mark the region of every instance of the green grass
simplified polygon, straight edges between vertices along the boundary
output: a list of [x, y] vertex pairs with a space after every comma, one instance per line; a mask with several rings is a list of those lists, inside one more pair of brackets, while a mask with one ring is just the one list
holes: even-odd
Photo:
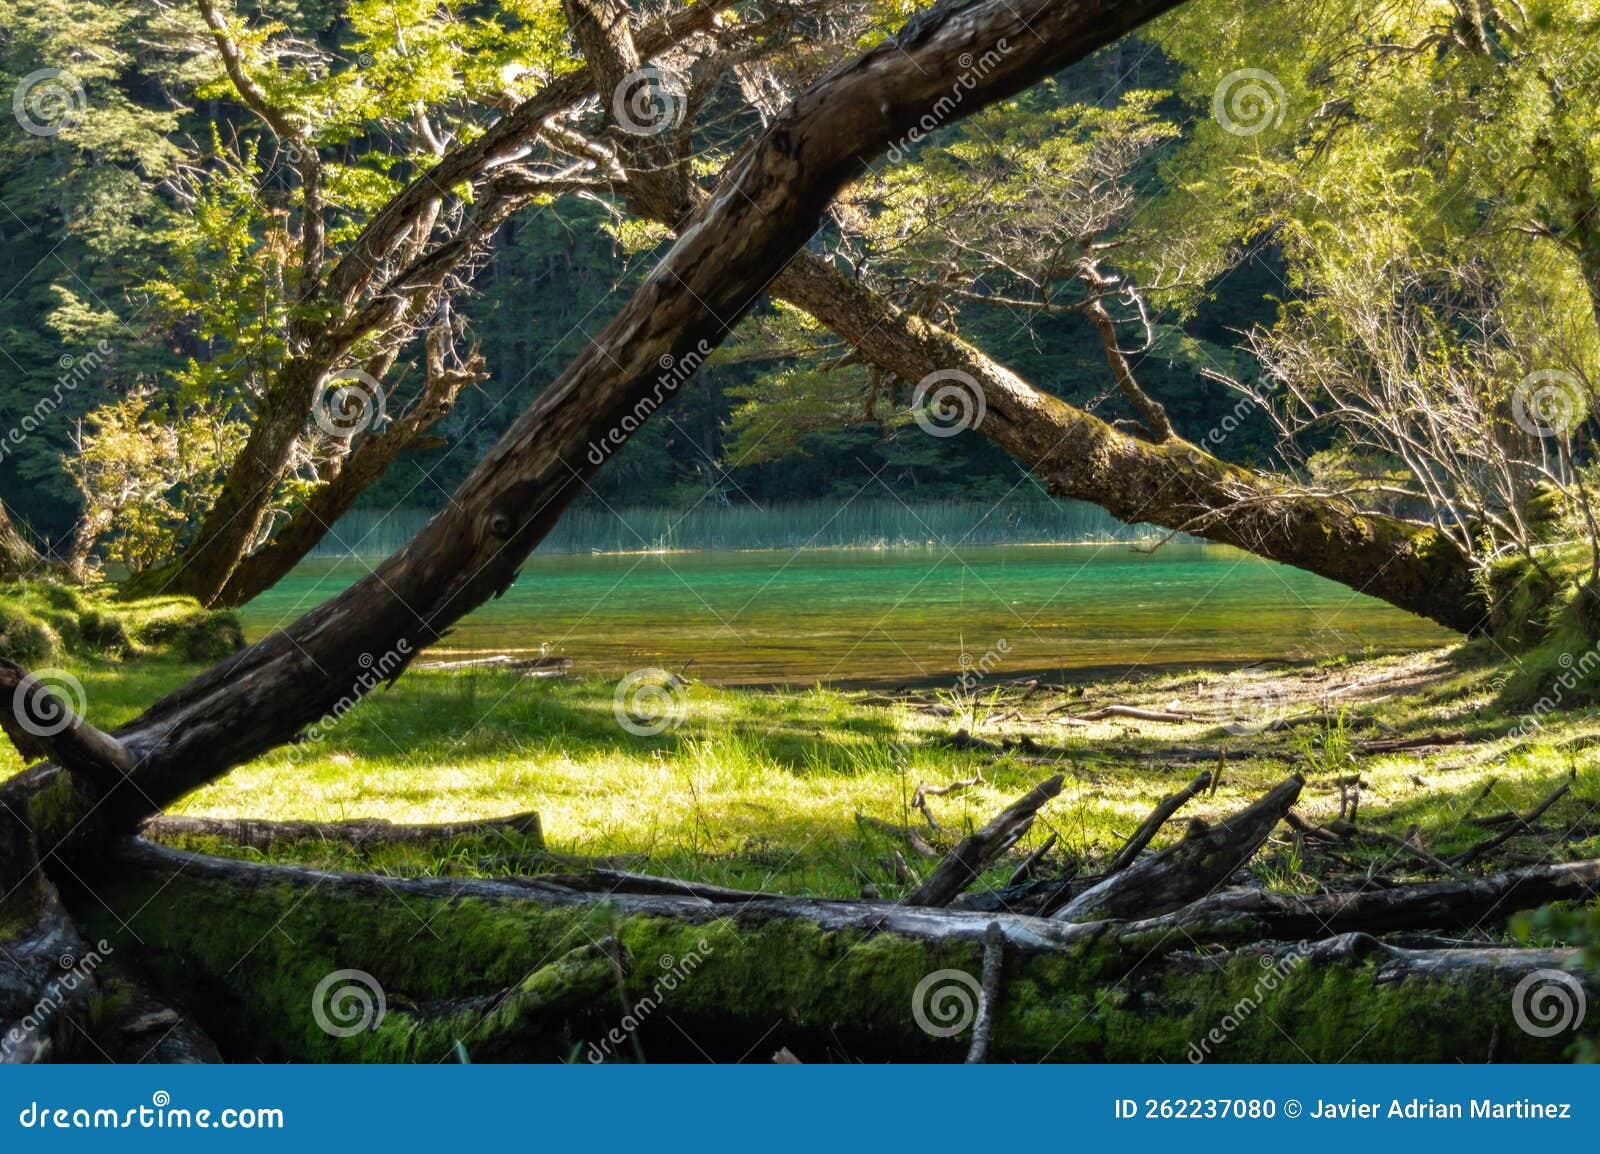
[[[1551, 846], [1546, 839], [1513, 839], [1496, 859], [1600, 856], [1592, 799], [1600, 795], [1600, 724], [1588, 710], [1554, 716], [1528, 739], [1513, 734], [1517, 719], [1496, 706], [1497, 668], [1434, 654], [1224, 674], [1203, 670], [1132, 683], [1035, 692], [1004, 686], [980, 733], [995, 741], [1027, 735], [1045, 748], [1032, 754], [954, 751], [941, 743], [958, 724], [934, 695], [881, 706], [829, 690], [779, 693], [688, 686], [682, 724], [658, 736], [636, 737], [617, 724], [611, 682], [533, 680], [495, 671], [414, 671], [346, 716], [316, 745], [281, 749], [239, 768], [176, 807], [189, 814], [318, 820], [375, 817], [411, 822], [453, 821], [538, 810], [550, 852], [608, 858], [638, 871], [778, 892], [857, 897], [865, 885], [892, 899], [910, 888], [892, 859], [897, 838], [856, 823], [856, 813], [916, 828], [937, 847], [947, 847], [1052, 772], [1064, 773], [1067, 785], [1026, 839], [982, 884], [997, 884], [1052, 831], [1060, 837], [1050, 868], [1091, 871], [1103, 863], [1158, 799], [1210, 764], [1174, 760], [1172, 749], [1217, 748], [1228, 755], [1222, 786], [1188, 806], [1182, 816], [1221, 817], [1297, 769], [1309, 778], [1299, 809], [1311, 820], [1328, 820], [1338, 809], [1334, 778], [1357, 767], [1366, 783], [1361, 823], [1401, 835], [1413, 824], [1433, 852], [1452, 853], [1487, 835], [1464, 818], [1531, 806], [1575, 770], [1578, 784], [1550, 820], [1577, 825], [1578, 835]], [[1173, 726], [1110, 721], [1068, 729], [1051, 718], [1115, 700], [1204, 711], [1223, 685], [1283, 694], [1289, 715], [1311, 711], [1332, 684], [1399, 689], [1370, 702], [1355, 693], [1339, 726], [1235, 736], [1208, 719]], [[368, 852], [322, 842], [274, 849], [273, 859], [405, 873], [488, 874], [574, 868], [527, 853], [527, 845], [468, 840], [452, 846], [388, 847]], [[113, 727], [196, 671], [184, 663], [77, 664], [95, 724]], [[1251, 866], [1263, 884], [1301, 892], [1326, 882], [1326, 865], [1281, 836]], [[1474, 740], [1417, 753], [1362, 755], [1358, 742], [1375, 735], [1374, 718], [1387, 738], [1446, 729], [1468, 733]], [[931, 830], [907, 804], [915, 786], [970, 778], [981, 768], [983, 784], [931, 801], [940, 829]], [[1376, 848], [1353, 846], [1341, 851], [1357, 868], [1376, 861], [1395, 877], [1414, 876], [1414, 866]], [[7, 749], [0, 776], [20, 765]]]

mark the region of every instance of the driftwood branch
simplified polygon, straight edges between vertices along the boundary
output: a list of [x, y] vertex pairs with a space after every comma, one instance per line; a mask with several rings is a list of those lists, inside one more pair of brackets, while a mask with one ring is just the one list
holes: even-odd
[[1457, 858], [1457, 865], [1465, 866], [1497, 848], [1519, 833], [1531, 829], [1542, 815], [1570, 792], [1575, 778], [1570, 778], [1525, 815], [1506, 824], [1506, 828], [1496, 835], [1474, 845]]
[[1212, 774], [1207, 771], [1201, 773], [1180, 790], [1163, 797], [1152, 811], [1130, 837], [1106, 870], [1107, 875], [1116, 873], [1132, 864], [1143, 850], [1166, 823], [1184, 804], [1207, 789], [1212, 782]]
[[1000, 987], [1004, 958], [1004, 935], [998, 923], [991, 922], [985, 933], [982, 975], [980, 983], [980, 995], [972, 1038], [966, 1060], [966, 1064], [982, 1064], [987, 1061], [1000, 994]]
[[1109, 877], [1072, 899], [1053, 916], [1065, 922], [1082, 922], [1113, 918], [1151, 917], [1177, 909], [1206, 895], [1224, 882], [1255, 853], [1299, 796], [1304, 780], [1292, 776], [1248, 808], [1212, 826], [1195, 818], [1182, 841]]
[[1039, 809], [1060, 793], [1064, 780], [1063, 775], [1057, 775], [1043, 782], [999, 814], [981, 829], [964, 839], [944, 858], [920, 887], [905, 899], [907, 906], [944, 906], [980, 876], [989, 864], [1014, 845], [1030, 828]]

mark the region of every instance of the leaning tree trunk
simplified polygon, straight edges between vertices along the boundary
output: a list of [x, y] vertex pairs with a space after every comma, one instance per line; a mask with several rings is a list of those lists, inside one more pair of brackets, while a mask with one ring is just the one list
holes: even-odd
[[679, 239], [618, 315], [503, 436], [438, 516], [377, 571], [288, 626], [183, 686], [109, 737], [77, 721], [52, 738], [56, 763], [36, 767], [0, 785], [0, 802], [28, 820], [41, 852], [93, 858], [115, 834], [130, 832], [148, 815], [240, 763], [280, 744], [322, 716], [343, 710], [386, 679], [399, 676], [411, 659], [460, 617], [513, 583], [521, 562], [583, 489], [625, 433], [665, 402], [750, 308], [814, 229], [837, 191], [862, 170], [864, 160], [910, 129], [947, 95], [963, 55], [989, 52], [1000, 60], [968, 89], [956, 112], [964, 116], [1029, 85], [1175, 5], [1179, 0], [986, 0], [931, 11], [798, 96], [683, 227]]
[[249, 438], [228, 469], [216, 498], [203, 516], [193, 540], [168, 564], [135, 574], [125, 585], [135, 595], [179, 594], [191, 596], [208, 606], [215, 602], [246, 551], [256, 542], [325, 371], [326, 357], [300, 356], [284, 361], [254, 413]]
[[[991, 1004], [990, 1060], [1123, 1061], [1557, 1060], [1574, 1038], [1570, 1032], [1539, 1037], [1518, 1028], [1513, 993], [1528, 975], [1569, 966], [1574, 951], [1471, 948], [1438, 950], [1398, 948], [1355, 933], [1202, 952], [1213, 937], [1210, 912], [1145, 921], [1067, 924], [1032, 917], [715, 891], [708, 897], [583, 892], [544, 880], [387, 879], [262, 865], [125, 842], [97, 894], [74, 902], [86, 925], [127, 951], [156, 990], [181, 994], [230, 1059], [452, 1061], [457, 1041], [473, 1060], [759, 1059], [784, 1046], [803, 1059], [958, 1059], [974, 1015], [988, 938], [1001, 953], [1000, 983]], [[350, 1014], [335, 1018], [333, 999], [342, 984]], [[1216, 919], [1225, 943], [1234, 924], [1224, 911]], [[105, 909], [137, 912], [120, 925]]]
[[[1152, 437], [1140, 440], [1034, 387], [975, 348], [918, 317], [913, 317], [809, 251], [801, 251], [768, 289], [809, 314], [849, 344], [868, 362], [909, 382], [952, 370], [966, 375], [979, 395], [971, 398], [978, 430], [1034, 471], [1055, 495], [1090, 501], [1128, 523], [1150, 523], [1243, 548], [1252, 553], [1314, 572], [1468, 634], [1480, 630], [1488, 610], [1473, 563], [1438, 529], [1360, 510], [1343, 499], [1293, 492], [1281, 481], [1224, 462], [1174, 435], [1165, 411], [1141, 391], [1121, 350], [1112, 320], [1098, 304], [1090, 315], [1100, 329], [1113, 379], [1139, 410]], [[619, 150], [628, 177], [621, 189], [632, 211], [673, 229], [696, 192], [683, 168], [663, 160], [659, 138], [620, 134]], [[625, 11], [608, 0], [565, 0], [588, 65], [604, 90], [617, 86], [639, 62]]]
[[1093, 502], [1125, 522], [1154, 524], [1229, 545], [1321, 575], [1467, 634], [1482, 630], [1489, 608], [1472, 562], [1436, 528], [1364, 511], [1339, 498], [1297, 492], [1272, 477], [1224, 462], [1176, 435], [1157, 442], [1138, 439], [1032, 385], [957, 337], [903, 310], [813, 254], [803, 252], [772, 285], [772, 292], [805, 311], [857, 349], [862, 358], [911, 382], [941, 370], [965, 373], [980, 391], [985, 412], [974, 428], [1034, 471], [1053, 495]]
[[12, 579], [37, 575], [43, 572], [52, 571], [54, 567], [32, 544], [13, 523], [4, 505], [0, 501], [0, 579]]

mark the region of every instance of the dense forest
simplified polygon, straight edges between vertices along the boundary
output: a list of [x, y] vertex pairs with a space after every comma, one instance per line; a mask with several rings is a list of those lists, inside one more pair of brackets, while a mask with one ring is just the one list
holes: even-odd
[[[94, 1], [7, 2], [3, 48], [6, 72], [21, 78], [71, 59], [72, 85], [43, 77], [33, 94], [50, 131], [42, 136], [14, 117], [3, 123], [5, 234], [13, 272], [0, 308], [0, 345], [17, 385], [0, 396], [0, 424], [16, 427], [45, 396], [54, 415], [0, 460], [0, 490], [14, 519], [64, 553], [85, 516], [84, 486], [126, 493], [95, 548], [98, 555], [135, 565], [209, 499], [260, 381], [285, 287], [271, 232], [293, 203], [293, 164], [195, 47], [203, 31], [192, 5]], [[670, 420], [646, 426], [596, 481], [588, 503], [766, 503], [848, 495], [875, 474], [904, 499], [1002, 498], [1024, 474], [976, 434], [930, 442], [890, 402], [869, 412], [860, 366], [822, 373], [838, 352], [795, 358], [753, 324], [746, 347], [719, 356], [673, 406]], [[587, 200], [569, 196], [517, 213], [492, 238], [493, 253], [468, 272], [452, 305], [464, 344], [481, 352], [483, 376], [359, 499], [358, 508], [437, 507], [505, 428], [606, 319], [664, 243]], [[1239, 352], [1249, 328], [1271, 320], [1288, 274], [1275, 236], [1256, 236], [1194, 295], [1161, 303], [1147, 347], [1133, 359], [1142, 381], [1182, 428], [1205, 431], [1234, 413], [1223, 455], [1255, 464], [1275, 457], [1272, 425], [1205, 371], [1249, 372]], [[1145, 196], [1182, 196], [1165, 175], [1182, 148], [1182, 126], [1210, 113], [1207, 99], [1179, 90], [1182, 68], [1157, 41], [1133, 37], [1062, 73], [1029, 97], [1029, 115], [1071, 131], [1088, 109], [1112, 109], [1132, 101], [1163, 126], [1125, 175]], [[1105, 410], [1111, 389], [1098, 336], [1086, 319], [1041, 308], [1022, 313], [978, 300], [962, 305], [961, 328], [998, 359], [1090, 411]], [[278, 3], [239, 7], [240, 18], [301, 46], [332, 89], [356, 87], [396, 49], [381, 30], [383, 4]], [[350, 107], [323, 131], [342, 165], [352, 220], [407, 159], [408, 143]], [[383, 381], [396, 411], [409, 402], [420, 378], [420, 340], [401, 348]], [[725, 149], [750, 127], [737, 114], [710, 117], [700, 148]], [[506, 5], [450, 5], [451, 19], [465, 27], [505, 14]], [[328, 465], [308, 458], [285, 484], [284, 505]], [[955, 127], [954, 140], [984, 140], [988, 129]], [[820, 251], [842, 240], [836, 229], [816, 241]], [[871, 259], [871, 241], [854, 246], [860, 259]], [[926, 270], [894, 272], [914, 283]]]

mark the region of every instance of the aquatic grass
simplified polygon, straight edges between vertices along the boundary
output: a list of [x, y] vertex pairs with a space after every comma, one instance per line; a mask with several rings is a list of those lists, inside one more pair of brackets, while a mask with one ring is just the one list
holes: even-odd
[[[542, 554], [619, 553], [666, 550], [744, 550], [812, 548], [858, 548], [895, 549], [1018, 544], [1047, 544], [1145, 540], [1160, 532], [1148, 526], [1128, 526], [1086, 502], [1041, 500], [1029, 497], [995, 502], [948, 501], [909, 503], [873, 500], [784, 502], [762, 506], [704, 503], [681, 509], [662, 507], [579, 507], [567, 512], [538, 549]], [[372, 561], [389, 555], [405, 544], [428, 520], [429, 511], [403, 508], [389, 511], [355, 510], [340, 519], [311, 555], [322, 560], [358, 557]]]

